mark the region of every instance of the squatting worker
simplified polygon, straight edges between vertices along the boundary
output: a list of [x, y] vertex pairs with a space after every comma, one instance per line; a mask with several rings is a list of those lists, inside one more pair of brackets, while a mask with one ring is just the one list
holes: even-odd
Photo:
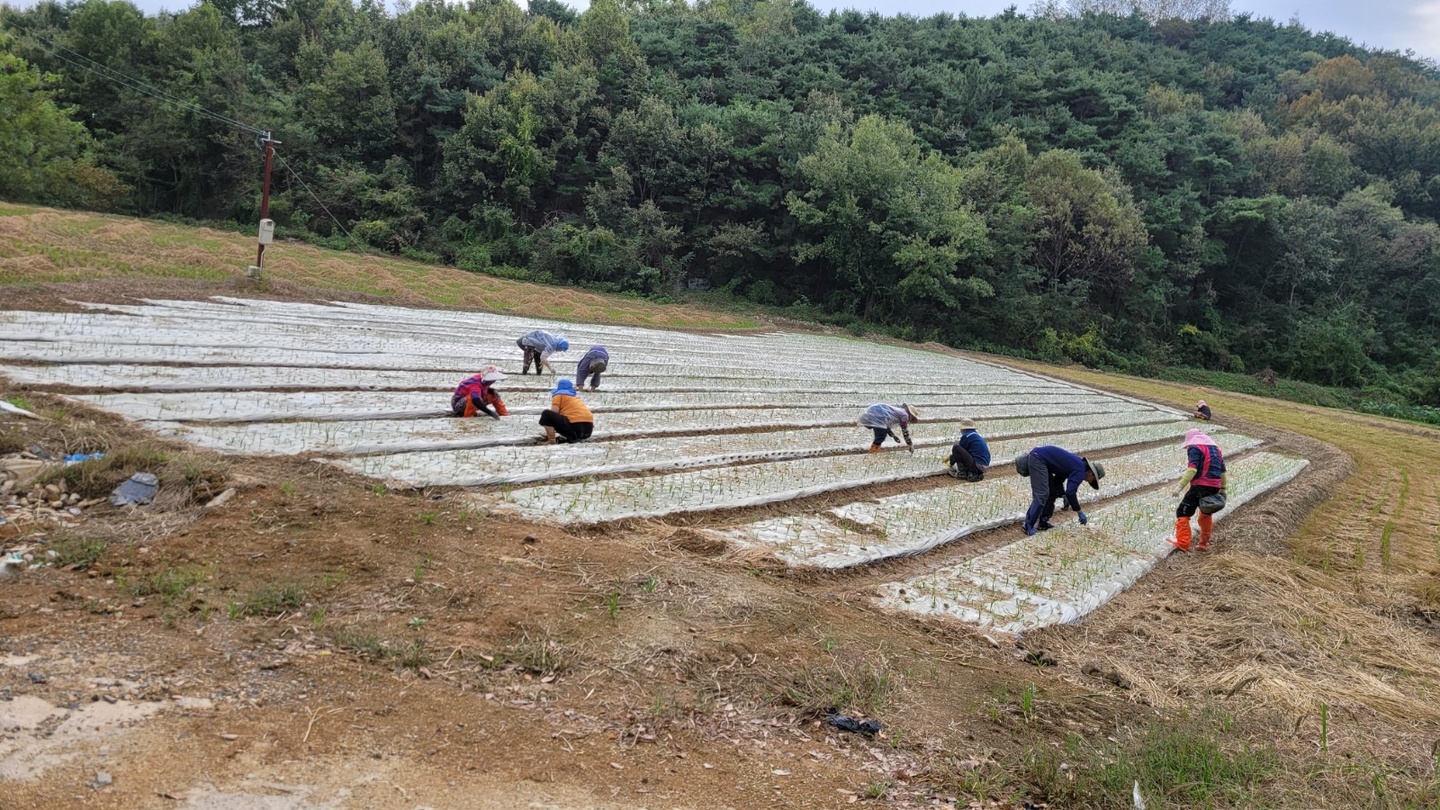
[[1204, 400], [1198, 400], [1193, 417], [1195, 418], [1210, 421], [1213, 416], [1211, 409]]
[[[1053, 528], [1048, 519], [1053, 513], [1053, 503], [1057, 496], [1063, 497], [1066, 507], [1077, 511], [1079, 522], [1084, 526], [1089, 520], [1080, 508], [1077, 498], [1078, 485], [1083, 481], [1098, 491], [1098, 482], [1106, 475], [1103, 466], [1056, 446], [1040, 446], [1032, 449], [1025, 458], [1032, 491], [1032, 500], [1025, 518], [1024, 531], [1026, 535], [1034, 535], [1037, 531]], [[1017, 471], [1023, 466], [1017, 463]], [[1063, 487], [1063, 492], [1055, 491]]]
[[564, 336], [551, 334], [542, 330], [534, 330], [517, 339], [517, 346], [523, 350], [523, 360], [522, 375], [527, 374], [533, 361], [537, 375], [541, 372], [542, 366], [554, 375], [555, 371], [548, 359], [556, 352], [566, 352], [569, 348], [568, 340]]
[[877, 453], [887, 437], [899, 442], [900, 438], [894, 435], [893, 429], [899, 426], [908, 449], [913, 455], [914, 447], [909, 431], [910, 424], [918, 420], [918, 413], [906, 403], [898, 405], [875, 404], [866, 409], [858, 419], [858, 425], [871, 429], [873, 433], [873, 441], [868, 453]]
[[973, 421], [966, 419], [960, 422], [961, 435], [958, 441], [952, 446], [950, 455], [947, 460], [950, 475], [955, 478], [975, 482], [982, 480], [991, 462], [991, 457], [987, 442], [978, 432]]
[[[1210, 436], [1196, 427], [1186, 432], [1182, 445], [1187, 452], [1188, 466], [1173, 494], [1178, 495], [1189, 485], [1176, 511], [1175, 536], [1169, 542], [1182, 552], [1191, 551], [1191, 533], [1190, 517], [1196, 513], [1201, 499], [1224, 491], [1226, 486], [1226, 469], [1221, 450]], [[1198, 551], [1208, 550], [1213, 530], [1213, 516], [1202, 512], [1196, 517], [1199, 526]]]
[[542, 411], [538, 422], [545, 430], [544, 442], [548, 444], [557, 444], [557, 434], [561, 443], [579, 443], [588, 439], [592, 436], [594, 419], [590, 410], [577, 395], [575, 385], [568, 379], [560, 379], [551, 393], [552, 399], [550, 408]]
[[575, 383], [581, 390], [585, 390], [587, 377], [590, 378], [589, 390], [597, 391], [600, 385], [601, 375], [608, 367], [609, 356], [607, 350], [602, 346], [592, 346], [578, 362]]
[[457, 417], [473, 417], [481, 413], [498, 420], [502, 416], [508, 415], [508, 411], [504, 403], [494, 385], [508, 377], [492, 365], [486, 371], [463, 380], [457, 387], [452, 396], [452, 414]]

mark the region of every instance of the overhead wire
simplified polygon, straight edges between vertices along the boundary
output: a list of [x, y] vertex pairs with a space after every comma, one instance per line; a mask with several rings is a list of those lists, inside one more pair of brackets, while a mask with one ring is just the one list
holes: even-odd
[[337, 217], [333, 214], [319, 197], [313, 191], [299, 174], [284, 159], [277, 150], [274, 154], [281, 164], [301, 185], [310, 196], [335, 223], [345, 235], [347, 239], [350, 238], [350, 234]]
[[[56, 58], [126, 88], [195, 114], [253, 133], [264, 139], [270, 139], [270, 132], [177, 97], [134, 76], [112, 68], [84, 55], [56, 43], [32, 30], [28, 30], [21, 26], [15, 26], [26, 36], [36, 41]], [[274, 154], [281, 164], [349, 239], [350, 233], [294, 168], [276, 150]]]
[[177, 97], [137, 77], [112, 68], [84, 55], [58, 44], [36, 32], [16, 26], [23, 34], [39, 43], [56, 58], [136, 92], [149, 96], [187, 111], [262, 136], [268, 136], [268, 131], [205, 108], [195, 103]]

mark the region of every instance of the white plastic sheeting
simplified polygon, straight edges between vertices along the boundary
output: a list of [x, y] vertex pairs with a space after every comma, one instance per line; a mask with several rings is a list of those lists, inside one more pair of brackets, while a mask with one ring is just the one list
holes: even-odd
[[[166, 421], [148, 422], [145, 426], [163, 436], [222, 452], [252, 455], [279, 455], [306, 454], [345, 455], [489, 448], [533, 443], [539, 431], [537, 418], [516, 416], [497, 421], [487, 418], [438, 418], [237, 423], [183, 423]], [[739, 427], [756, 430], [785, 430], [856, 425], [855, 409], [774, 408], [768, 409], [700, 410], [689, 412], [643, 412], [607, 414], [597, 425], [591, 444], [618, 439], [691, 433], [733, 433]], [[982, 430], [994, 418], [1030, 418], [1036, 433], [1056, 428], [1053, 406], [1014, 406], [966, 410], [963, 416], [976, 419]], [[1121, 424], [1142, 422], [1142, 416], [1160, 421], [1178, 419], [1169, 413], [1095, 410], [1094, 416], [1111, 415]], [[869, 442], [869, 434], [859, 427], [852, 427], [860, 442]], [[1084, 409], [1073, 409], [1069, 413], [1088, 414]], [[917, 428], [917, 433], [924, 436], [928, 428]]]
[[[851, 427], [788, 430], [783, 432], [742, 433], [725, 436], [708, 435], [549, 446], [506, 446], [476, 450], [416, 452], [336, 460], [337, 464], [358, 473], [410, 486], [487, 486], [645, 471], [718, 466], [737, 463], [834, 454], [866, 448], [871, 437], [868, 430]], [[1177, 421], [1169, 414], [1139, 410], [1067, 417], [1063, 426], [1075, 430]], [[1059, 420], [1048, 416], [985, 420], [977, 425], [990, 440], [1053, 430]], [[956, 422], [926, 422], [914, 437], [916, 445], [937, 458], [945, 456], [961, 431]]]
[[[60, 385], [92, 390], [199, 391], [333, 390], [344, 391], [391, 389], [448, 393], [469, 374], [406, 370], [247, 366], [155, 366], [124, 364], [0, 365], [0, 373], [17, 383], [28, 385]], [[772, 394], [876, 394], [871, 384], [855, 380], [821, 380], [801, 382], [784, 378], [661, 376], [606, 371], [603, 377], [603, 391], [591, 395], [603, 396], [616, 392], [768, 392]], [[1017, 395], [1032, 401], [1043, 396], [1059, 402], [1074, 396], [1074, 391], [1025, 382], [968, 384], [960, 381], [937, 380], [920, 382], [888, 381], [887, 390], [901, 399], [912, 395], [963, 395], [1008, 396], [1012, 403]], [[499, 386], [503, 393], [549, 391], [555, 384], [554, 375], [513, 375]], [[477, 371], [490, 363], [480, 362]]]
[[[331, 392], [226, 391], [222, 392], [159, 392], [71, 395], [74, 400], [141, 421], [264, 422], [298, 419], [318, 421], [439, 417], [450, 415], [450, 395], [422, 392], [363, 391]], [[595, 414], [643, 411], [689, 411], [713, 409], [768, 409], [778, 398], [771, 392], [719, 392], [585, 393], [581, 397]], [[1053, 412], [1135, 410], [1135, 406], [1094, 395], [1078, 394], [1068, 401], [1062, 397], [1039, 396], [1034, 404], [1011, 405], [1015, 396], [959, 395], [920, 395], [910, 402], [929, 417], [952, 420], [969, 414], [984, 415], [992, 409], [1024, 408], [1030, 411], [1047, 407]], [[849, 409], [852, 422], [873, 399], [856, 395], [815, 394], [801, 399], [812, 410]], [[519, 393], [505, 400], [512, 415], [536, 415], [549, 406], [552, 397], [548, 391]]]
[[[565, 523], [593, 523], [630, 518], [756, 506], [840, 490], [944, 474], [944, 464], [932, 454], [894, 451], [886, 453], [795, 460], [706, 469], [634, 479], [616, 479], [518, 489], [496, 496], [476, 496], [489, 505], [502, 510], [513, 510], [532, 518], [553, 518]], [[1044, 436], [991, 444], [996, 466], [1014, 461], [1014, 457], [1036, 445], [1057, 444], [1083, 452], [1178, 437], [1186, 426], [1175, 422]]]
[[[1022, 521], [1031, 499], [1029, 480], [1015, 475], [1012, 465], [995, 468], [982, 483], [959, 483], [955, 486], [847, 504], [820, 514], [778, 517], [720, 531], [719, 535], [737, 544], [766, 548], [791, 565], [838, 569], [893, 557], [918, 554], [976, 532]], [[1087, 503], [1178, 478], [1185, 468], [1185, 453], [1175, 447], [1160, 447], [1104, 461], [1107, 473], [1099, 492], [1082, 485], [1078, 500]], [[1227, 455], [1259, 446], [1259, 439], [1222, 432], [1216, 440]]]
[[[879, 585], [877, 601], [885, 607], [929, 615], [946, 615], [1002, 632], [1017, 633], [1057, 623], [1075, 622], [1125, 590], [1169, 554], [1177, 498], [1162, 488], [1090, 511], [1088, 527], [1070, 522], [962, 563], [906, 580]], [[1216, 515], [1217, 523], [1234, 514], [1240, 506], [1297, 476], [1309, 462], [1263, 451], [1228, 464], [1227, 508]], [[1223, 532], [1215, 540], [1224, 544]]]

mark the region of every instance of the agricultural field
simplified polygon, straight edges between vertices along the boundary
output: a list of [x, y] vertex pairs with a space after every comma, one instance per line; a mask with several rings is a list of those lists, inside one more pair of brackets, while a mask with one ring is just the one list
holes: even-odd
[[[334, 806], [463, 806], [482, 771], [488, 791], [534, 806], [669, 806], [820, 807], [881, 797], [894, 807], [1126, 806], [1135, 781], [1153, 806], [1427, 806], [1421, 752], [1433, 717], [1415, 696], [1439, 681], [1425, 642], [1387, 616], [1427, 593], [1416, 537], [1433, 511], [1433, 483], [1412, 471], [1378, 479], [1364, 490], [1365, 514], [1299, 531], [1301, 561], [1255, 553], [1295, 530], [1348, 468], [1334, 448], [1274, 430], [1275, 412], [1235, 399], [1211, 430], [1233, 464], [1232, 496], [1211, 555], [1166, 558], [1187, 406], [1174, 388], [800, 331], [685, 332], [530, 317], [225, 296], [127, 301], [0, 313], [0, 387], [44, 421], [2, 418], [10, 450], [45, 444], [108, 456], [67, 468], [69, 490], [93, 499], [135, 470], [154, 470], [165, 483], [151, 512], [90, 507], [45, 539], [31, 523], [11, 542], [53, 556], [10, 582], [0, 683], [39, 724], [0, 745], [0, 766], [36, 775], [0, 783], [0, 806], [53, 807], [44, 796], [97, 797], [100, 806], [141, 806], [158, 794], [183, 807], [260, 807], [275, 796]], [[599, 392], [582, 394], [597, 416], [594, 439], [579, 445], [540, 446], [536, 421], [555, 378], [517, 375], [516, 335], [537, 327], [566, 334], [573, 348], [555, 363], [564, 374], [589, 344], [605, 344], [614, 360]], [[1017, 455], [1048, 442], [1103, 460], [1109, 472], [1098, 491], [1082, 488], [1088, 527], [1061, 513], [1055, 529], [1026, 539], [1018, 529], [1029, 488], [1008, 466]], [[499, 421], [448, 417], [452, 385], [491, 362], [512, 372], [501, 388], [512, 415]], [[914, 450], [870, 454], [859, 411], [880, 400], [918, 408]], [[973, 419], [991, 444], [994, 464], [983, 482], [954, 481], [942, 463], [963, 419]], [[90, 689], [109, 710], [74, 712], [97, 737], [38, 736]], [[833, 710], [885, 722], [877, 740], [825, 729]], [[202, 785], [192, 775], [226, 760], [225, 746], [244, 751], [245, 765]], [[1058, 745], [1086, 778], [1054, 780]], [[1225, 775], [1186, 782], [1181, 756]], [[1303, 434], [1328, 414], [1295, 412], [1285, 426]], [[35, 764], [55, 750], [77, 757], [69, 771]], [[1328, 668], [1299, 690], [1293, 661]], [[1279, 741], [1269, 732], [1279, 716], [1299, 730]], [[1362, 586], [1379, 615], [1341, 593]], [[1377, 789], [1407, 802], [1375, 803]]]
[[[1190, 422], [1173, 410], [985, 362], [828, 336], [777, 332], [745, 335], [690, 333], [359, 304], [310, 304], [221, 297], [205, 301], [158, 300], [130, 305], [94, 305], [81, 312], [0, 314], [0, 373], [21, 384], [46, 387], [78, 404], [116, 414], [160, 435], [227, 453], [302, 455], [402, 488], [458, 487], [479, 509], [568, 525], [707, 516], [710, 536], [739, 548], [760, 548], [795, 567], [843, 567], [925, 552], [974, 532], [1017, 523], [1027, 500], [1024, 480], [1003, 474], [1015, 457], [1042, 443], [1115, 458], [1101, 496], [1114, 505], [1099, 513], [1165, 511], [1140, 491], [1179, 476], [1184, 456], [1174, 446]], [[613, 359], [600, 390], [583, 394], [597, 417], [593, 441], [573, 446], [537, 446], [537, 416], [548, 404], [552, 375], [515, 375], [516, 337], [538, 327], [567, 337], [572, 348], [551, 361], [567, 373], [590, 345], [605, 345]], [[904, 402], [921, 411], [915, 452], [864, 453], [870, 431], [854, 424], [861, 410], [876, 401]], [[492, 363], [513, 372], [501, 386], [511, 414], [501, 420], [451, 418], [447, 390], [460, 379]], [[995, 474], [977, 485], [946, 480], [944, 459], [963, 419], [973, 419], [992, 444]], [[1040, 611], [1024, 619], [960, 607], [950, 613], [973, 623], [1014, 629], [1057, 620], [1073, 621], [1105, 598], [1079, 593], [1064, 611]], [[1086, 535], [1090, 546], [1165, 548], [1163, 525], [1106, 533], [1107, 520]], [[1049, 575], [1029, 557], [1025, 575], [1113, 594], [1117, 579], [1090, 574], [1077, 585], [1071, 558]], [[1296, 474], [1304, 460], [1253, 476], [1246, 497], [1260, 495]], [[799, 505], [788, 514], [726, 528], [724, 515], [764, 506], [789, 512], [785, 504]], [[1262, 442], [1245, 435], [1221, 434], [1228, 452], [1248, 451]], [[820, 514], [804, 507], [819, 495], [849, 500]], [[872, 491], [888, 485], [926, 488], [872, 500]], [[1007, 577], [1004, 564], [987, 562], [990, 579]], [[907, 611], [914, 599], [887, 599], [881, 604]], [[957, 606], [980, 598], [955, 596]]]

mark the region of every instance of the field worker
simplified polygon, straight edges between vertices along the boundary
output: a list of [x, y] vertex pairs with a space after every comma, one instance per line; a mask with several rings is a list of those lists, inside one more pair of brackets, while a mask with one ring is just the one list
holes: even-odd
[[898, 426], [902, 433], [909, 452], [914, 453], [913, 443], [908, 429], [910, 424], [918, 420], [918, 413], [906, 403], [900, 405], [876, 404], [866, 409], [857, 421], [860, 426], [870, 428], [873, 432], [873, 441], [868, 453], [877, 453], [888, 436], [898, 442], [900, 438], [895, 436], [893, 429]]
[[[1098, 482], [1106, 475], [1103, 466], [1056, 446], [1040, 446], [1032, 449], [1024, 459], [1032, 491], [1032, 501], [1025, 517], [1024, 528], [1025, 535], [1034, 535], [1037, 531], [1050, 529], [1049, 517], [1053, 514], [1053, 504], [1056, 497], [1063, 497], [1065, 506], [1077, 512], [1079, 521], [1084, 526], [1089, 520], [1080, 508], [1077, 498], [1078, 485], [1083, 481], [1098, 491]], [[1017, 462], [1017, 471], [1023, 466]]]
[[1198, 419], [1210, 421], [1213, 415], [1211, 410], [1204, 400], [1200, 400], [1197, 404], [1193, 416]]
[[947, 463], [949, 467], [949, 474], [953, 477], [973, 482], [982, 481], [991, 461], [991, 457], [988, 445], [976, 430], [974, 422], [967, 419], [960, 422], [962, 432], [960, 438], [952, 447]]
[[537, 375], [541, 372], [542, 366], [554, 375], [555, 371], [548, 361], [553, 353], [569, 351], [569, 343], [563, 336], [551, 334], [542, 330], [534, 330], [517, 339], [517, 344], [523, 351], [523, 362], [522, 375], [527, 374], [533, 360]]
[[498, 392], [494, 388], [495, 384], [507, 378], [505, 374], [495, 367], [491, 365], [486, 371], [468, 378], [461, 382], [452, 396], [452, 414], [457, 417], [473, 417], [481, 413], [498, 420], [502, 416], [508, 415], [508, 411]]
[[[1173, 494], [1178, 495], [1189, 485], [1176, 511], [1175, 536], [1169, 542], [1182, 552], [1191, 552], [1191, 535], [1190, 517], [1196, 514], [1201, 499], [1224, 492], [1226, 484], [1226, 470], [1221, 450], [1209, 435], [1197, 428], [1186, 432], [1182, 445], [1187, 452], [1188, 466]], [[1198, 550], [1207, 552], [1213, 531], [1213, 516], [1202, 512], [1197, 517], [1200, 532], [1198, 543]]]
[[608, 367], [609, 354], [603, 346], [592, 346], [578, 362], [575, 383], [581, 390], [586, 390], [586, 378], [590, 378], [590, 391], [597, 391], [600, 384], [601, 375]]
[[577, 395], [575, 385], [568, 379], [560, 379], [552, 391], [552, 400], [550, 408], [541, 413], [539, 423], [544, 428], [546, 433], [544, 440], [546, 444], [556, 444], [558, 432], [560, 442], [577, 443], [585, 441], [593, 434], [593, 414]]

